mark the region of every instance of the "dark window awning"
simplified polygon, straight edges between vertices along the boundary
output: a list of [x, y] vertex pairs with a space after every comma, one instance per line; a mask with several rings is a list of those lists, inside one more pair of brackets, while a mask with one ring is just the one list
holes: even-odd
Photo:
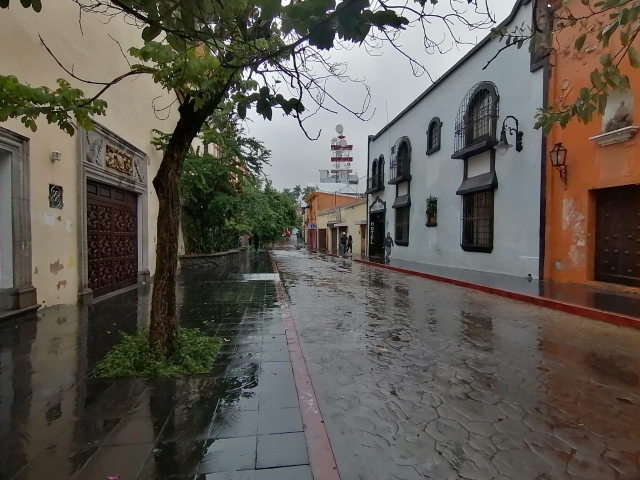
[[463, 195], [479, 191], [494, 189], [498, 187], [498, 180], [495, 172], [489, 172], [484, 174], [468, 178], [464, 180], [456, 192], [457, 195]]
[[397, 208], [410, 207], [411, 203], [410, 197], [408, 193], [407, 195], [397, 196], [392, 206], [392, 208]]

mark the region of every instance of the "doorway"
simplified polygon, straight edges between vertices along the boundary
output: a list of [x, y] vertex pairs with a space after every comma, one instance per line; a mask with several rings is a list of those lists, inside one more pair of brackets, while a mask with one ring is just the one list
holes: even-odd
[[618, 187], [596, 190], [596, 223], [594, 271], [595, 280], [605, 282], [640, 287], [640, 270], [638, 266], [640, 257], [640, 224], [639, 220], [640, 212], [640, 185]]
[[88, 181], [87, 186], [87, 204], [88, 272], [89, 287], [93, 290], [94, 298], [132, 285], [137, 282], [138, 265], [137, 222], [137, 201], [135, 193], [109, 186]]
[[327, 246], [326, 229], [319, 229], [318, 232], [318, 250], [322, 252], [326, 252], [327, 248]]
[[360, 241], [361, 239], [360, 248], [360, 255], [364, 255], [366, 247], [366, 226], [364, 225], [360, 225]]
[[332, 236], [331, 243], [331, 253], [337, 253], [338, 251], [338, 229], [336, 228], [331, 228], [331, 238]]
[[370, 214], [369, 227], [370, 231], [369, 248], [369, 257], [383, 257], [384, 249], [383, 245], [385, 233], [385, 212], [378, 212], [380, 213]]
[[[11, 154], [3, 150], [0, 150], [0, 224], [2, 227], [0, 230], [0, 290], [7, 289], [13, 288], [13, 238], [12, 234], [13, 230], [11, 191]], [[9, 295], [4, 295], [0, 292], [0, 310], [2, 310], [10, 308], [10, 302]]]

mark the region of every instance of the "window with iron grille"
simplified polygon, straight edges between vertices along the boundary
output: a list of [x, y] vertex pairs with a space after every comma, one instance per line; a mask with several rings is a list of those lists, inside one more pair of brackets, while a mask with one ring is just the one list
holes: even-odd
[[410, 176], [411, 146], [407, 137], [403, 137], [399, 140], [398, 140], [392, 149], [392, 158], [390, 168], [390, 175], [392, 180]]
[[384, 158], [382, 155], [379, 157], [378, 164], [378, 181], [380, 186], [384, 186]]
[[407, 245], [409, 241], [409, 219], [410, 207], [395, 208], [395, 243], [403, 245]]
[[440, 149], [441, 139], [441, 124], [440, 120], [437, 116], [436, 118], [432, 119], [429, 125], [427, 133], [427, 155], [428, 155], [437, 151]]
[[[456, 153], [464, 151], [472, 155], [479, 153], [474, 151], [479, 148], [483, 151], [488, 150], [497, 144], [496, 132], [498, 113], [498, 97], [497, 90], [494, 84], [490, 82], [481, 82], [472, 88], [465, 96], [461, 104], [456, 118], [455, 127], [454, 158], [467, 158], [467, 156], [458, 157]], [[470, 148], [474, 152], [467, 152]]]
[[494, 199], [494, 190], [486, 190], [463, 195], [463, 205], [461, 245], [463, 249], [468, 251], [491, 252], [493, 248]]

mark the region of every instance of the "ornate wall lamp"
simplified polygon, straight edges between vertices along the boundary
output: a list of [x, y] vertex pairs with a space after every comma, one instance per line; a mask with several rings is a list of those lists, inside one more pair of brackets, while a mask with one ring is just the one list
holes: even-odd
[[566, 164], [567, 150], [562, 143], [556, 143], [552, 150], [550, 152], [550, 158], [552, 166], [559, 170], [561, 180], [564, 182], [566, 190], [567, 184], [567, 168]]
[[[521, 152], [523, 148], [523, 132], [519, 130], [519, 121], [513, 116], [508, 116], [504, 119], [503, 123], [500, 136], [500, 141], [496, 147], [496, 151], [503, 157], [507, 152], [513, 145], [509, 144], [507, 140], [507, 132], [511, 135], [515, 134], [516, 140], [516, 151]], [[506, 126], [507, 120], [512, 119], [515, 123], [515, 127]]]

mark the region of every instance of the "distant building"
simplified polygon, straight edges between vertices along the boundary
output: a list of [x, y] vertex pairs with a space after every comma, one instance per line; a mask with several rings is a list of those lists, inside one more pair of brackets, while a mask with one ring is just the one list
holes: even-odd
[[306, 204], [303, 228], [303, 237], [311, 250], [316, 250], [322, 246], [319, 242], [317, 223], [318, 219], [317, 216], [318, 212], [327, 210], [334, 207], [350, 205], [361, 202], [364, 196], [334, 194], [325, 192], [316, 191], [309, 194], [305, 200]]

